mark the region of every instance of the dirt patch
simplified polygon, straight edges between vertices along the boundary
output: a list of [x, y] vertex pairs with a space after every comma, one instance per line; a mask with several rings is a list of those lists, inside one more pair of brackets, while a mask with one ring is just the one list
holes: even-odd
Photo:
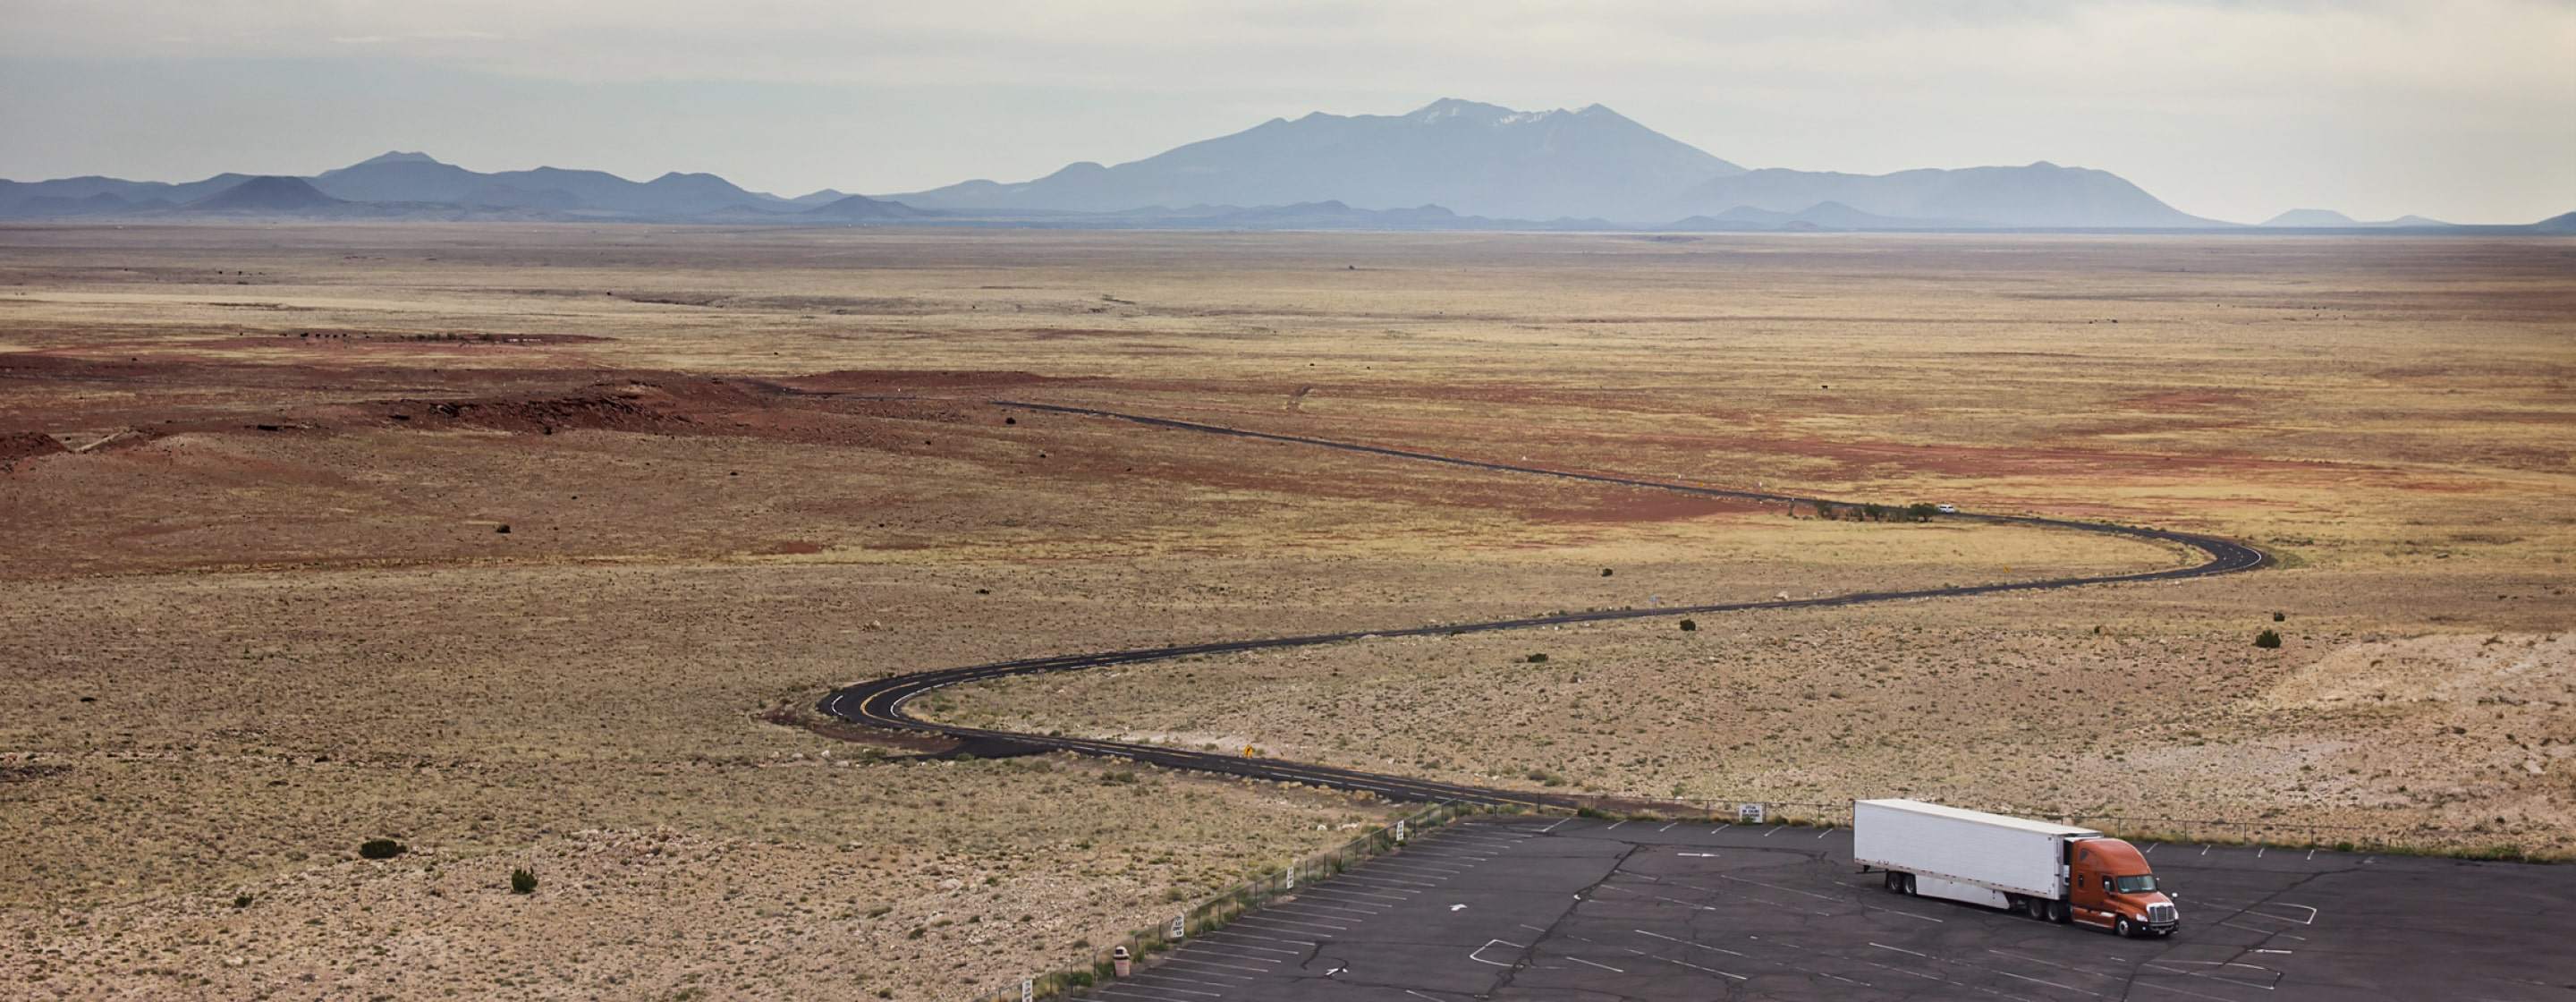
[[20, 432], [16, 433], [0, 433], [0, 472], [11, 471], [19, 462], [43, 456], [64, 453], [70, 451], [51, 435], [38, 432]]
[[2496, 634], [2449, 634], [2351, 644], [2336, 649], [2275, 684], [2259, 702], [2276, 709], [2316, 709], [2416, 703], [2521, 706], [2535, 703], [2576, 709], [2576, 635]]
[[950, 389], [976, 387], [1018, 387], [1057, 383], [1090, 381], [1046, 376], [1024, 371], [968, 371], [880, 369], [876, 370], [836, 370], [774, 380], [778, 385], [807, 392], [834, 393], [892, 392], [901, 390]]

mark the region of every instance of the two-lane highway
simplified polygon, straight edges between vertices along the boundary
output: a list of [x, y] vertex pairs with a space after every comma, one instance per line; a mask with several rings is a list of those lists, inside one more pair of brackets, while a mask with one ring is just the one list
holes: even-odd
[[[911, 700], [942, 688], [991, 679], [1158, 661], [1177, 657], [1323, 645], [1372, 637], [1432, 636], [1525, 629], [1567, 624], [1761, 610], [1849, 606], [1909, 600], [2201, 577], [2254, 570], [2269, 560], [2252, 546], [2216, 537], [2175, 531], [2043, 517], [1962, 513], [1941, 518], [2120, 536], [2175, 544], [2205, 553], [2207, 560], [2186, 566], [2125, 574], [2067, 577], [1966, 586], [1849, 594], [1816, 598], [1569, 613], [1472, 623], [1373, 629], [1065, 655], [911, 673], [856, 684], [830, 693], [819, 704], [820, 711], [841, 719], [884, 728], [935, 733], [959, 739], [1125, 758], [1171, 767], [1369, 792], [1393, 799], [1533, 806], [1573, 806], [1572, 797], [1466, 786], [1315, 765], [1132, 743], [962, 727], [917, 718], [904, 709]], [[1151, 427], [1308, 446], [1521, 475], [1542, 476], [1695, 495], [1792, 504], [1841, 503], [1801, 496], [1690, 485], [1642, 478], [1489, 462], [1409, 450], [1267, 433], [1086, 408], [996, 400], [994, 405], [1019, 410], [1124, 421]]]

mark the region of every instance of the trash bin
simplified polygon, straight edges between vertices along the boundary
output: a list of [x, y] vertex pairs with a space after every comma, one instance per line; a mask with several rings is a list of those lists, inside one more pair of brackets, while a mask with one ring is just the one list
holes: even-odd
[[1132, 954], [1126, 946], [1120, 946], [1113, 949], [1112, 954], [1112, 962], [1115, 975], [1120, 978], [1126, 978], [1130, 976], [1132, 971]]

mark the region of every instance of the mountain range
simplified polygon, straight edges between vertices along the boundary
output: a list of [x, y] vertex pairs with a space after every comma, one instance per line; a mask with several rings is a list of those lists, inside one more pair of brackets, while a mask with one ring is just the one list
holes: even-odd
[[[871, 197], [827, 189], [793, 197], [750, 191], [714, 174], [671, 172], [641, 183], [601, 171], [554, 168], [479, 173], [417, 152], [395, 151], [303, 178], [228, 173], [181, 184], [89, 177], [0, 183], [0, 218], [184, 218], [209, 214], [382, 219], [622, 220], [795, 225], [1001, 225], [1114, 228], [1799, 230], [2198, 229], [2236, 226], [2179, 211], [2114, 173], [2045, 162], [1869, 175], [1773, 168], [1748, 170], [1598, 105], [1534, 112], [1451, 98], [1399, 115], [1308, 114], [1185, 145], [1126, 164], [1079, 162], [1026, 182], [973, 180], [928, 190]], [[2263, 225], [2305, 229], [2456, 229], [2418, 216], [2367, 224], [2327, 210], [2300, 209]]]
[[2360, 221], [2335, 210], [2307, 208], [2289, 210], [2259, 225], [2267, 227], [2305, 228], [2389, 228], [2446, 227], [2452, 224], [2416, 215], [2408, 215], [2385, 221], [2369, 222]]

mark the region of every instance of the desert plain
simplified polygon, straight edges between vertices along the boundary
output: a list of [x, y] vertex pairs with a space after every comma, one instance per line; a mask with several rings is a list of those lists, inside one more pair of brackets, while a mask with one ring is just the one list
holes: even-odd
[[1521, 464], [1898, 505], [1918, 502], [2185, 529], [2254, 543], [2275, 560], [2246, 575], [1864, 606], [1665, 617], [1527, 632], [1379, 640], [1037, 677], [941, 692], [922, 711], [958, 723], [1185, 744], [1484, 785], [1693, 802], [1815, 804], [1893, 794], [2156, 829], [2555, 859], [2576, 848], [2576, 241], [2552, 238], [2010, 235], [1260, 234], [597, 226], [235, 225], [0, 227], [0, 940], [0, 996], [38, 998], [969, 998], [1065, 960], [1248, 874], [1339, 843], [1405, 808], [1364, 798], [1061, 756], [943, 759], [936, 743], [837, 727], [810, 710], [835, 685], [924, 668], [1146, 645], [2158, 569], [2191, 556], [2139, 540], [1959, 522], [1829, 522], [1808, 510], [1459, 468], [1015, 409], [1007, 401], [1070, 405]]

